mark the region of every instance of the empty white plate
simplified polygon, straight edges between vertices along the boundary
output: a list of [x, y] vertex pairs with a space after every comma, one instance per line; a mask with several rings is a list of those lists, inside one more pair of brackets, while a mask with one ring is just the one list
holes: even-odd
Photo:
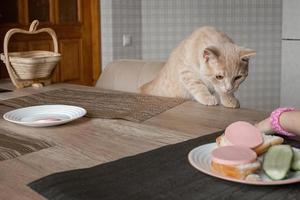
[[4, 119], [11, 122], [27, 126], [37, 127], [41, 127], [52, 126], [63, 124], [74, 120], [80, 118], [86, 114], [86, 110], [80, 107], [67, 105], [43, 105], [39, 106], [34, 106], [17, 109], [6, 113], [3, 116]]

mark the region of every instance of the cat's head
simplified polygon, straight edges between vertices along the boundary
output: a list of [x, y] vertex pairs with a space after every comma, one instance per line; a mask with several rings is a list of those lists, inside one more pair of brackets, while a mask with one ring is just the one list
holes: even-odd
[[206, 82], [210, 82], [216, 91], [224, 93], [231, 93], [235, 92], [248, 75], [248, 66], [250, 57], [256, 54], [255, 50], [239, 47], [232, 44], [224, 44], [222, 47], [210, 46], [204, 49], [202, 53], [202, 63], [201, 72]]

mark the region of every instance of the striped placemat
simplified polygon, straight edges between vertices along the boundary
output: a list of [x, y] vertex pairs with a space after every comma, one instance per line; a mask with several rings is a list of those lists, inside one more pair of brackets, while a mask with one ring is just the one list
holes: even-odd
[[40, 140], [15, 134], [9, 131], [2, 129], [0, 129], [0, 161], [10, 159], [26, 154], [33, 152], [39, 151], [39, 150], [51, 147], [53, 144]]
[[150, 118], [174, 107], [184, 102], [185, 99], [160, 97], [120, 92], [95, 91], [90, 91], [66, 89], [59, 89], [31, 95], [7, 100], [0, 102], [0, 104], [8, 106], [12, 108], [18, 108], [37, 105], [54, 104], [60, 104], [80, 106], [87, 110], [87, 117], [93, 117], [111, 119], [122, 119], [135, 122], [142, 122]]

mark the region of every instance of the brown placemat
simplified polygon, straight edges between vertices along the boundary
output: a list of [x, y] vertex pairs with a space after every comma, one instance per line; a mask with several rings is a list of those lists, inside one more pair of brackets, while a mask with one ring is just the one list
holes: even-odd
[[95, 92], [89, 91], [66, 89], [59, 89], [27, 96], [1, 101], [0, 104], [8, 106], [12, 108], [18, 108], [37, 105], [54, 104], [60, 104], [80, 106], [87, 110], [87, 117], [94, 117], [110, 119], [122, 119], [135, 122], [142, 122], [150, 118], [174, 107], [184, 102], [184, 99], [174, 98], [159, 97], [128, 93], [100, 91]]
[[2, 129], [0, 129], [0, 160], [5, 160], [10, 159], [26, 154], [38, 151], [42, 149], [48, 148], [54, 146], [54, 144], [40, 140], [15, 134], [9, 131]]
[[193, 148], [207, 143], [214, 142], [216, 137], [223, 133], [223, 131], [172, 145], [165, 146], [151, 151], [113, 161], [89, 168], [74, 170], [53, 174], [40, 179], [29, 184], [30, 187], [48, 199], [77, 200], [82, 199], [97, 200], [95, 199], [108, 200], [199, 200], [203, 199], [218, 200], [222, 199], [235, 200], [295, 200], [300, 198], [300, 184], [298, 183], [288, 185], [270, 186], [261, 186], [249, 185], [227, 181], [204, 174], [192, 167], [188, 160], [188, 154]]

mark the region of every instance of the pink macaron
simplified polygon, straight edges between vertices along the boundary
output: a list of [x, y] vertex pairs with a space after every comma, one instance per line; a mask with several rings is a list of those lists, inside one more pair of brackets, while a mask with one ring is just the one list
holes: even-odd
[[220, 147], [213, 150], [211, 154], [212, 156], [212, 161], [216, 163], [227, 165], [236, 165], [247, 164], [255, 161], [257, 157], [257, 154], [252, 150], [246, 147], [242, 146], [222, 146], [224, 147]]
[[231, 124], [225, 129], [225, 133], [224, 136], [227, 141], [231, 144], [234, 145], [247, 147], [252, 149], [262, 144], [263, 142], [262, 134], [261, 134], [260, 130], [251, 124], [247, 122], [242, 121], [238, 121]]

